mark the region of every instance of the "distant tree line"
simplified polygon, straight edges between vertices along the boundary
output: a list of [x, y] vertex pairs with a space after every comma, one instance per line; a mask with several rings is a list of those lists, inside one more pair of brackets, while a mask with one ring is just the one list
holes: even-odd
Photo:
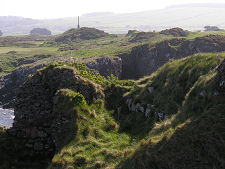
[[4, 35], [3, 34], [1, 30], [0, 31], [0, 36]]
[[223, 29], [221, 29], [216, 26], [205, 26], [204, 28], [205, 30], [203, 31], [221, 31]]

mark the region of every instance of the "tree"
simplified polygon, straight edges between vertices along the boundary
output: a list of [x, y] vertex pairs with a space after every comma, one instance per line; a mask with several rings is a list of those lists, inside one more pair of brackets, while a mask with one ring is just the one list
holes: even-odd
[[0, 36], [4, 35], [3, 34], [1, 30], [0, 31]]
[[51, 35], [51, 31], [45, 28], [35, 28], [31, 30], [30, 33], [32, 35]]
[[220, 31], [222, 29], [220, 29], [216, 26], [205, 26], [204, 28], [205, 30], [203, 31]]

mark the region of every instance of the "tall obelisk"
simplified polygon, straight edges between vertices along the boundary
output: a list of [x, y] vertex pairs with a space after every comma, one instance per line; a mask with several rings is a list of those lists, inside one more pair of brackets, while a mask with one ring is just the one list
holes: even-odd
[[78, 17], [78, 25], [77, 27], [79, 30], [80, 26], [80, 22], [79, 24], [80, 20], [79, 22], [79, 15]]

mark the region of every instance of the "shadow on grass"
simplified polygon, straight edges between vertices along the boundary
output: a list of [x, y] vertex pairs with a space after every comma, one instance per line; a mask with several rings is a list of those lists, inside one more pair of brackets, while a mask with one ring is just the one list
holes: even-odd
[[181, 127], [176, 129], [172, 136], [170, 138], [164, 137], [161, 141], [156, 144], [152, 143], [151, 140], [140, 145], [140, 146], [133, 155], [120, 163], [116, 168], [119, 169], [147, 169], [152, 168], [157, 169], [161, 168], [166, 169], [179, 169], [181, 168], [185, 169], [194, 168], [199, 169], [206, 168], [204, 169], [219, 168], [225, 168], [225, 126], [224, 128], [225, 120], [225, 105], [220, 105], [216, 107], [211, 109], [205, 113], [199, 116], [191, 118], [191, 121], [185, 125]]

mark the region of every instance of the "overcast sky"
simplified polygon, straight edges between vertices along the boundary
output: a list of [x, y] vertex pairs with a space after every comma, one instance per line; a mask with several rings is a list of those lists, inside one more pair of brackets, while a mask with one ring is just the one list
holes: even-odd
[[225, 0], [0, 0], [0, 16], [20, 16], [38, 19], [56, 18], [67, 17], [72, 17], [86, 13], [97, 12], [108, 12], [121, 13], [136, 12], [150, 10], [165, 8], [167, 6], [180, 4], [193, 3], [225, 3]]

